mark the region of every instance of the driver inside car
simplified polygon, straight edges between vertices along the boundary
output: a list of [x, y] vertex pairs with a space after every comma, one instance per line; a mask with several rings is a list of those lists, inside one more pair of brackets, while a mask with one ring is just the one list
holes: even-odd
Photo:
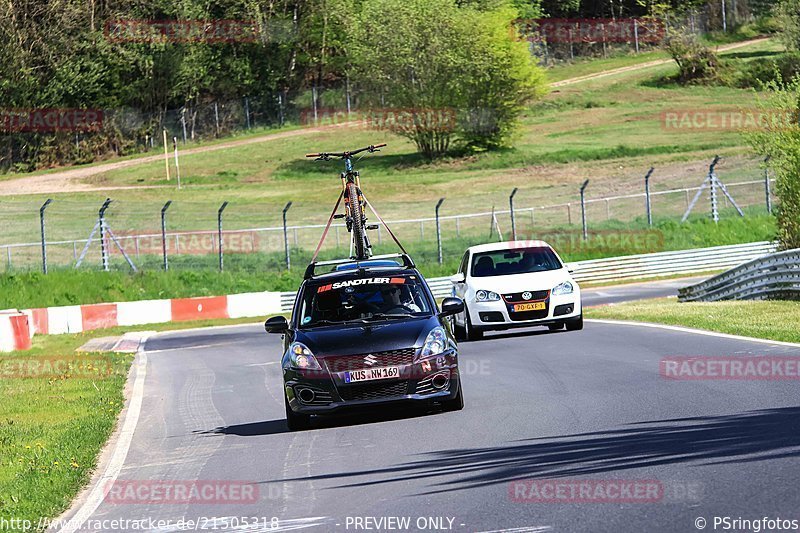
[[411, 312], [416, 313], [421, 312], [420, 307], [415, 303], [411, 294], [407, 291], [403, 291], [399, 285], [392, 285], [383, 291], [384, 303], [383, 313], [406, 313]]

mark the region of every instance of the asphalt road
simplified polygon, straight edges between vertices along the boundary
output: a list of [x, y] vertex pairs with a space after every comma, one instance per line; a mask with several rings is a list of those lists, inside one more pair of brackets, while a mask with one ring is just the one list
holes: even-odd
[[[417, 530], [419, 518], [443, 517], [452, 531], [696, 531], [695, 519], [718, 516], [798, 518], [800, 463], [800, 385], [795, 381], [670, 381], [659, 376], [659, 359], [674, 355], [796, 355], [798, 349], [659, 329], [588, 322], [582, 332], [543, 333], [537, 330], [491, 336], [485, 340], [460, 345], [466, 408], [456, 413], [421, 413], [407, 410], [321, 422], [308, 432], [290, 433], [285, 430], [277, 338], [251, 326], [160, 334], [146, 342], [148, 365], [140, 419], [117, 482], [171, 483], [183, 481], [253, 483], [259, 488], [255, 503], [176, 504], [103, 501], [90, 520], [197, 519], [213, 517], [277, 517], [280, 523], [237, 528], [241, 531], [311, 530], [318, 531], [353, 531], [358, 517], [411, 517], [410, 530]], [[665, 489], [661, 500], [630, 503], [535, 503], [514, 501], [508, 490], [512, 479], [567, 480], [656, 480]], [[223, 520], [202, 525], [230, 531]], [[164, 525], [161, 531], [176, 531], [181, 527]], [[82, 530], [99, 530], [87, 522]]]
[[582, 302], [584, 306], [606, 305], [631, 301], [672, 296], [677, 296], [678, 289], [705, 280], [708, 276], [683, 278], [626, 284], [596, 288], [582, 289]]

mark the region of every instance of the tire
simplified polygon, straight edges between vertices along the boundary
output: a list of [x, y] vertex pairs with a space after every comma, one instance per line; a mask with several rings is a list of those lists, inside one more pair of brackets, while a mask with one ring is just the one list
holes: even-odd
[[363, 225], [363, 216], [360, 202], [358, 196], [358, 190], [354, 183], [347, 184], [348, 198], [352, 220], [352, 236], [354, 244], [355, 259], [359, 260], [368, 259], [366, 254], [367, 250], [365, 238], [365, 229]]
[[463, 391], [459, 378], [458, 387], [458, 391], [456, 397], [450, 400], [448, 400], [442, 403], [442, 410], [445, 412], [459, 411], [464, 408]]
[[484, 335], [483, 331], [475, 329], [472, 324], [468, 310], [465, 307], [465, 330], [466, 328], [465, 336], [467, 341], [475, 341], [483, 339]]
[[580, 316], [574, 319], [568, 320], [566, 323], [566, 327], [567, 331], [578, 331], [583, 329], [583, 318], [581, 314]]
[[552, 324], [548, 326], [549, 331], [553, 332], [558, 331], [559, 331], [564, 328], [565, 323], [558, 323], [556, 324]]
[[310, 415], [298, 414], [293, 412], [290, 407], [286, 398], [284, 398], [285, 402], [286, 420], [288, 429], [291, 431], [300, 431], [309, 429], [310, 425]]

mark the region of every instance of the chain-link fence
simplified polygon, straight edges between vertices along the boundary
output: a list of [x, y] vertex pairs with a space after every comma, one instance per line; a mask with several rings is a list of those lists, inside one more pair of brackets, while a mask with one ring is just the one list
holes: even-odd
[[[287, 248], [295, 264], [302, 266], [316, 247], [327, 220], [328, 208], [294, 207], [287, 210], [285, 228], [283, 222], [283, 204], [252, 200], [186, 201], [164, 202], [115, 199], [100, 213], [104, 202], [59, 198], [44, 205], [28, 197], [5, 200], [0, 217], [4, 230], [0, 239], [0, 270], [13, 271], [68, 268], [157, 270], [222, 269], [233, 271], [261, 271], [287, 268]], [[649, 205], [651, 219], [680, 219], [701, 187], [691, 187], [652, 191], [648, 202], [643, 181], [640, 193], [593, 198], [590, 185], [583, 206], [576, 186], [573, 201], [540, 205], [520, 195], [499, 208], [491, 208], [478, 212], [445, 212], [437, 219], [433, 202], [430, 207], [430, 216], [404, 219], [392, 217], [386, 221], [402, 243], [423, 260], [436, 261], [440, 239], [444, 244], [444, 260], [455, 260], [463, 251], [464, 244], [514, 238], [531, 239], [554, 229], [580, 232], [585, 224], [589, 230], [606, 228], [618, 221], [647, 227]], [[766, 173], [757, 179], [727, 183], [727, 189], [740, 208], [772, 209], [771, 180]], [[323, 246], [320, 257], [345, 257], [350, 255], [350, 236], [342, 222], [336, 219]], [[376, 253], [397, 250], [383, 226], [369, 232]], [[692, 216], [708, 217], [711, 207], [708, 191], [704, 188]], [[729, 200], [720, 190], [717, 199], [720, 212], [736, 214]], [[370, 223], [378, 223], [373, 215]]]

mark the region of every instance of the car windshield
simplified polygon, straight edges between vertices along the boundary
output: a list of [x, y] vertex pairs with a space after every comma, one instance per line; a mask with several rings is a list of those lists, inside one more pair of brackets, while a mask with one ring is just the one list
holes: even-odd
[[405, 317], [431, 315], [431, 306], [419, 277], [415, 275], [398, 277], [368, 277], [343, 280], [335, 282], [310, 284], [306, 286], [299, 308], [300, 317], [299, 322], [300, 327], [308, 327], [353, 321], [388, 320]]
[[531, 273], [561, 269], [563, 265], [550, 247], [536, 247], [523, 249], [507, 250], [500, 250], [473, 254], [471, 266], [471, 276], [476, 277], [489, 277]]

